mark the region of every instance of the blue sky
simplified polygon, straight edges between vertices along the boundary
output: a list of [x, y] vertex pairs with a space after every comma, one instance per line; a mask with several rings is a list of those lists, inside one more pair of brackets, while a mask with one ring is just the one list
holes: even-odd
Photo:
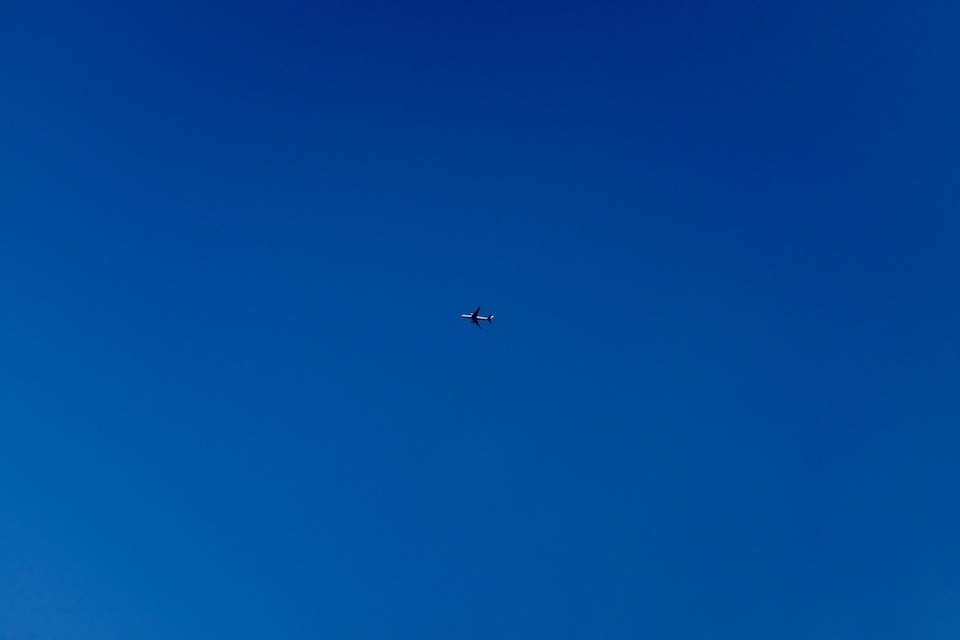
[[[0, 136], [0, 638], [151, 638], [664, 638], [955, 637], [960, 631], [960, 475], [956, 463], [960, 417], [960, 158], [959, 9], [949, 3], [685, 3], [71, 2], [10, 2], [0, 10]], [[480, 331], [457, 317], [479, 305], [498, 318]]]

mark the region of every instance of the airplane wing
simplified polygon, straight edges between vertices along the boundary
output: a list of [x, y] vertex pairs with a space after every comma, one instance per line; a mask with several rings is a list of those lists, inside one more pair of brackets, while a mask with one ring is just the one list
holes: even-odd
[[482, 328], [478, 320], [479, 319], [473, 318], [472, 321], [478, 328]]
[[472, 316], [474, 319], [478, 316], [480, 309], [479, 305], [478, 308], [473, 312]]

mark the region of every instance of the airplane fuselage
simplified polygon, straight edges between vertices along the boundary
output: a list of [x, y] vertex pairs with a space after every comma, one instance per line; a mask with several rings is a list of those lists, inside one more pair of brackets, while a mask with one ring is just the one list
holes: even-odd
[[488, 316], [479, 316], [480, 306], [471, 314], [461, 314], [461, 318], [468, 319], [473, 323], [480, 329], [480, 322], [478, 322], [482, 320], [493, 323], [492, 322], [494, 315], [492, 314]]

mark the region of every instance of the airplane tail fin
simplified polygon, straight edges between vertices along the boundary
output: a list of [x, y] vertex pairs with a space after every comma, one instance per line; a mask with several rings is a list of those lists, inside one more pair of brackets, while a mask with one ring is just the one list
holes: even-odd
[[490, 323], [492, 323], [493, 317], [494, 317], [492, 314], [487, 317], [487, 321]]

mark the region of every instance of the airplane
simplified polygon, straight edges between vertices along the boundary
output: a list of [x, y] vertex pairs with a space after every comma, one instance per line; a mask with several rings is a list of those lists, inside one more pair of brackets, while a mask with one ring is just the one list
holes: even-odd
[[480, 320], [484, 320], [492, 323], [493, 315], [486, 316], [482, 316], [478, 315], [480, 310], [480, 306], [471, 314], [462, 314], [461, 318], [469, 319], [480, 328], [482, 327], [479, 323]]

